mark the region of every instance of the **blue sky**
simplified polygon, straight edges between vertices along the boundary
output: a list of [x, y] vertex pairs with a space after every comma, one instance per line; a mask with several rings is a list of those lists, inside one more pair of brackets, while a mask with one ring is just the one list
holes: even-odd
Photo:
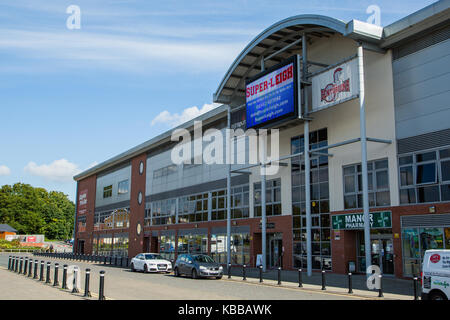
[[[365, 10], [371, 5], [378, 5], [381, 10], [381, 25], [385, 26], [434, 2], [410, 0], [390, 1], [354, 1], [338, 0], [304, 1], [230, 0], [226, 1], [204, 0], [200, 1], [106, 0], [102, 1], [86, 0], [1, 0], [0, 8], [0, 185], [22, 182], [66, 193], [73, 201], [76, 188], [72, 175], [110, 158], [169, 129], [179, 123], [212, 108], [212, 95], [230, 65], [246, 44], [267, 27], [280, 20], [298, 14], [322, 14], [346, 21], [354, 19], [366, 21], [370, 15]], [[65, 26], [69, 15], [66, 10], [72, 4], [81, 8], [81, 29], [70, 30]]]

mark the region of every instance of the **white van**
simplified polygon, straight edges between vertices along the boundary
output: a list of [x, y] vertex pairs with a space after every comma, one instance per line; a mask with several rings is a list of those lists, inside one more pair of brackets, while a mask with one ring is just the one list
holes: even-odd
[[422, 284], [422, 300], [450, 300], [450, 250], [427, 250], [425, 253], [422, 268], [421, 280]]

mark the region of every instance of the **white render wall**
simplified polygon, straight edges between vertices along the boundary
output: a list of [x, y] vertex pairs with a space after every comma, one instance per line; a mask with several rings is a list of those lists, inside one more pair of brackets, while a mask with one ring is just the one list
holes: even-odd
[[[96, 197], [95, 206], [99, 207], [116, 203], [124, 201], [130, 200], [130, 193], [132, 181], [131, 180], [131, 165], [120, 169], [97, 178], [96, 193]], [[118, 183], [128, 179], [129, 183], [129, 192], [125, 194], [118, 194]], [[112, 184], [112, 196], [108, 198], [103, 199], [103, 188]]]

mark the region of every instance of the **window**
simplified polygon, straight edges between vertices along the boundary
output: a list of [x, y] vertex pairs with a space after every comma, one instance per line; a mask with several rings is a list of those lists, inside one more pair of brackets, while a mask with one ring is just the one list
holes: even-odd
[[129, 192], [129, 179], [122, 181], [118, 183], [118, 194], [125, 194]]
[[77, 232], [85, 232], [86, 230], [86, 217], [84, 214], [83, 216], [79, 216], [77, 220], [78, 220], [78, 225]]
[[[369, 200], [369, 206], [371, 207], [390, 206], [390, 199], [388, 171], [388, 159], [383, 159], [374, 161], [368, 162], [368, 178]], [[363, 208], [362, 188], [362, 172], [361, 164], [355, 164], [343, 167], [344, 199], [344, 209]]]
[[111, 229], [128, 228], [129, 226], [129, 208], [121, 208], [123, 209], [118, 209], [106, 211], [99, 211], [101, 212], [96, 211], [94, 215], [94, 231], [101, 230]]
[[[249, 216], [249, 185], [233, 186], [231, 190], [231, 219], [248, 218]], [[211, 220], [223, 220], [227, 218], [227, 192], [226, 188], [221, 190], [214, 191], [210, 194], [212, 195], [211, 200], [212, 201], [211, 206], [212, 211], [211, 216]]]
[[110, 185], [103, 188], [103, 198], [108, 198], [112, 196], [112, 185]]
[[177, 172], [177, 166], [175, 165], [170, 165], [153, 171], [153, 178], [156, 179], [168, 176]]
[[449, 147], [428, 151], [423, 151], [399, 156], [398, 162], [399, 166], [400, 194], [400, 204], [406, 204], [423, 203], [445, 201], [450, 201], [450, 148]]
[[[313, 269], [320, 269], [323, 265], [325, 269], [331, 270], [331, 236], [329, 206], [329, 186], [328, 157], [320, 155], [312, 154], [310, 159], [311, 163], [310, 179], [312, 226], [312, 239]], [[306, 241], [306, 212], [305, 189], [305, 166], [303, 156], [291, 158], [292, 201], [293, 237], [293, 255], [294, 267], [301, 267], [306, 265], [306, 256], [307, 252]], [[315, 149], [327, 146], [327, 128], [310, 133], [310, 149]], [[291, 154], [296, 154], [304, 151], [304, 135], [291, 138]], [[355, 191], [356, 186], [353, 180], [348, 181], [348, 187]], [[322, 150], [322, 152], [327, 152], [327, 150]]]
[[153, 225], [167, 225], [174, 224], [176, 219], [176, 199], [165, 199], [167, 200], [155, 201], [149, 204], [150, 210], [146, 211], [145, 221], [149, 221], [144, 223], [146, 226]]
[[179, 202], [178, 223], [191, 223], [195, 222], [208, 221], [208, 193], [199, 194], [180, 197]]
[[[270, 180], [266, 181], [266, 216], [281, 215], [281, 179]], [[254, 183], [254, 197], [255, 209], [254, 216], [259, 218], [262, 214], [261, 207], [261, 183]]]

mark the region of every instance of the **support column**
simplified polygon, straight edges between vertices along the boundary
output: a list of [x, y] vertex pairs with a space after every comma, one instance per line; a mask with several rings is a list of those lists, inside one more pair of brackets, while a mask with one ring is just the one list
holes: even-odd
[[226, 154], [227, 176], [227, 267], [231, 262], [231, 152], [230, 148], [231, 148], [230, 142], [231, 116], [231, 107], [228, 105], [227, 126], [228, 130], [226, 132]]
[[367, 157], [367, 143], [366, 130], [365, 107], [365, 98], [364, 75], [364, 69], [363, 48], [361, 43], [358, 44], [358, 61], [359, 83], [359, 93], [360, 115], [360, 125], [361, 147], [361, 160], [362, 180], [363, 202], [364, 228], [364, 234], [366, 266], [366, 270], [371, 264], [370, 230], [369, 202], [368, 193], [368, 180]]

